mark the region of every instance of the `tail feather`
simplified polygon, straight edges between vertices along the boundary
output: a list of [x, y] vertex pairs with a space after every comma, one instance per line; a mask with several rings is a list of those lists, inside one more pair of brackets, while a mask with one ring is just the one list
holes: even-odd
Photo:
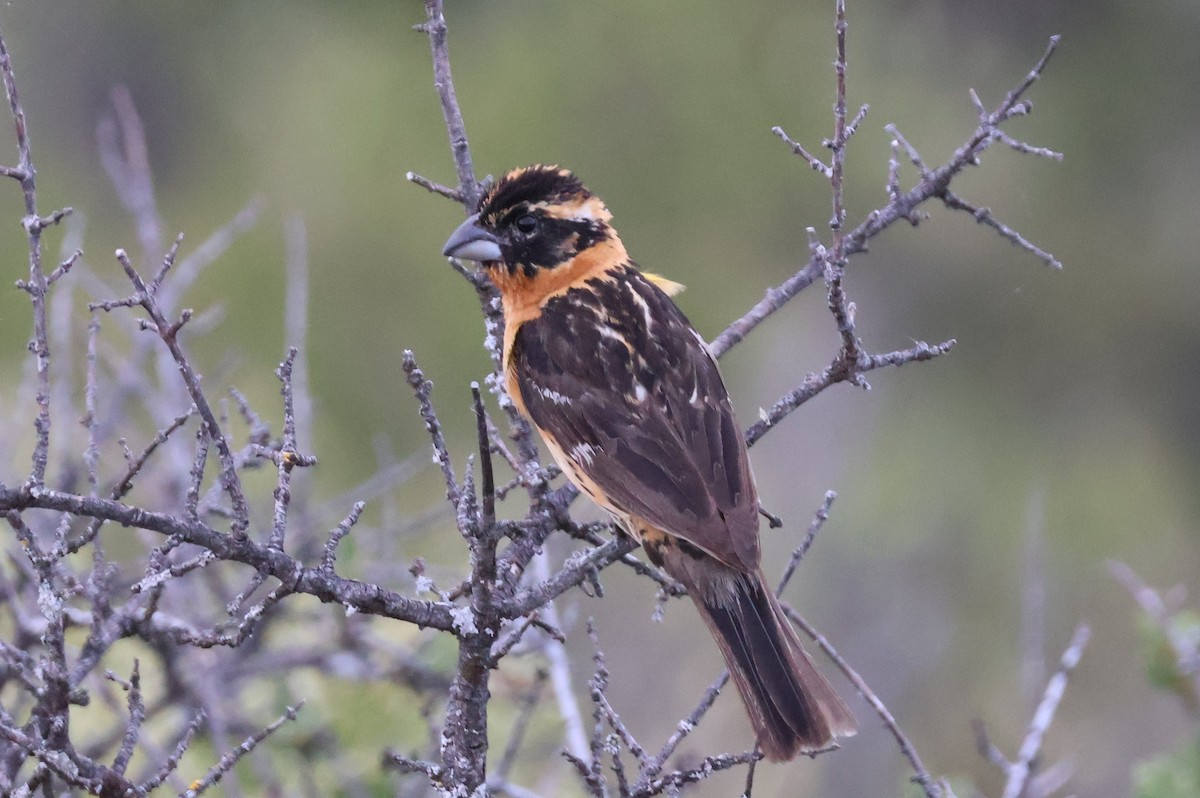
[[674, 555], [662, 558], [665, 569], [684, 584], [721, 650], [764, 752], [770, 760], [788, 760], [799, 754], [826, 748], [839, 736], [850, 736], [857, 730], [854, 718], [836, 691], [818, 671], [802, 647], [773, 593], [766, 586], [761, 572], [749, 574], [735, 570], [707, 556], [700, 562], [675, 548]]

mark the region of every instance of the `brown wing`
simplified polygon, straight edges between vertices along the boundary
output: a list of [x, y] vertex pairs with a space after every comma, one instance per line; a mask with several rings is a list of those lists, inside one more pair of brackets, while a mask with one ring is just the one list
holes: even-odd
[[529, 416], [602, 492], [613, 508], [638, 517], [701, 548], [730, 566], [749, 571], [759, 564], [757, 498], [743, 438], [716, 364], [685, 316], [665, 294], [630, 266], [550, 299], [537, 319], [524, 323], [515, 334], [509, 362]]

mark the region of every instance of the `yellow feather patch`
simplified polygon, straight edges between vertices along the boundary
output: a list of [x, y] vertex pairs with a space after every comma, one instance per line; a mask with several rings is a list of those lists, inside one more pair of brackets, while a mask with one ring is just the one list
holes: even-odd
[[669, 296], [674, 296], [682, 292], [686, 287], [684, 284], [673, 281], [656, 273], [642, 272], [643, 276], [649, 281]]

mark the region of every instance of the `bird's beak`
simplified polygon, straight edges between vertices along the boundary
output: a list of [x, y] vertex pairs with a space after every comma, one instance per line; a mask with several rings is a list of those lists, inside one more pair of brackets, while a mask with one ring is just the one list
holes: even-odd
[[444, 245], [443, 254], [448, 257], [477, 261], [481, 263], [501, 260], [502, 254], [499, 244], [499, 239], [479, 224], [479, 214], [474, 214], [467, 218], [451, 235]]

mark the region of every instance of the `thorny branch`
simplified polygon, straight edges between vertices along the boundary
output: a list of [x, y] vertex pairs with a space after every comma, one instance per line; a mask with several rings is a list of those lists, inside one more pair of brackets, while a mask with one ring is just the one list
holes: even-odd
[[[192, 311], [171, 318], [175, 299], [258, 215], [253, 205], [177, 264], [178, 239], [147, 281], [122, 250], [116, 255], [135, 291], [127, 298], [94, 301], [89, 319], [80, 465], [56, 462], [65, 484], [49, 486], [48, 456], [67, 457], [72, 428], [65, 425], [50, 449], [49, 354], [46, 331], [48, 290], [77, 276], [95, 290], [102, 284], [75, 248], [48, 276], [41, 271], [42, 233], [66, 214], [26, 215], [32, 273], [17, 285], [33, 298], [35, 372], [30, 393], [37, 398], [35, 453], [29, 480], [0, 486], [0, 511], [20, 546], [10, 550], [9, 567], [0, 571], [0, 606], [11, 614], [11, 635], [0, 646], [0, 684], [19, 686], [0, 711], [0, 793], [19, 795], [46, 794], [71, 788], [99, 795], [145, 795], [170, 782], [178, 794], [200, 795], [219, 780], [239, 794], [234, 765], [279, 725], [254, 730], [250, 709], [236, 705], [234, 686], [297, 668], [358, 663], [364, 679], [394, 679], [443, 691], [448, 681], [411, 661], [405, 668], [375, 666], [380, 643], [361, 635], [320, 634], [330, 621], [315, 621], [318, 642], [291, 653], [264, 645], [250, 636], [285, 614], [276, 612], [284, 598], [301, 591], [372, 616], [396, 611], [414, 625], [453, 630], [450, 603], [422, 601], [332, 572], [333, 549], [358, 519], [361, 503], [337, 526], [320, 567], [310, 567], [301, 556], [284, 551], [284, 530], [297, 522], [291, 509], [292, 470], [316, 462], [300, 450], [298, 423], [308, 397], [297, 397], [296, 349], [290, 349], [278, 372], [283, 400], [282, 436], [278, 441], [237, 390], [231, 392], [249, 429], [247, 444], [235, 449], [225, 402], [213, 402], [180, 338]], [[118, 191], [136, 221], [145, 249], [159, 230], [142, 129], [129, 92], [113, 90], [121, 138], [101, 124], [101, 150]], [[158, 385], [147, 372], [134, 390], [124, 381], [141, 367], [141, 348], [105, 347], [97, 314], [136, 307], [148, 314], [140, 329], [151, 329], [174, 371], [159, 372], [168, 381]], [[105, 676], [127, 690], [127, 721], [103, 744], [78, 745], [71, 719], [76, 707], [107, 691]], [[142, 640], [166, 682], [164, 697], [148, 703], [141, 688], [144, 673], [135, 662], [128, 682], [102, 670], [120, 639]], [[29, 137], [5, 42], [0, 36], [0, 63], [16, 127], [21, 166], [0, 169], [22, 183], [29, 209], [36, 207]], [[252, 515], [241, 477], [261, 458], [277, 465], [274, 508], [266, 534], [251, 536]], [[107, 522], [160, 534], [162, 543], [149, 550], [143, 573], [107, 556], [101, 538]], [[104, 461], [105, 445], [132, 395], [151, 418], [170, 418], [139, 447], [117, 439], [125, 458], [110, 466]], [[227, 754], [202, 778], [186, 786], [176, 772], [198, 732]], [[172, 707], [202, 707], [164, 750], [152, 739], [164, 730], [151, 719]], [[241, 654], [215, 667], [191, 653], [212, 646], [236, 647]], [[181, 474], [169, 466], [189, 444], [178, 432], [199, 417], [192, 451]], [[205, 495], [207, 453], [215, 450], [219, 471], [207, 494], [225, 492], [227, 507]], [[248, 566], [253, 575], [232, 602], [223, 593], [230, 578]], [[159, 511], [136, 497], [160, 497], [181, 510]], [[240, 729], [249, 735], [241, 747], [221, 742]], [[85, 493], [71, 488], [73, 471], [86, 474]], [[177, 403], [181, 384], [192, 405]], [[293, 325], [306, 314], [289, 309]], [[70, 555], [91, 550], [90, 562]], [[144, 773], [132, 774], [130, 764], [140, 762]], [[227, 611], [229, 620], [206, 620]], [[303, 324], [288, 333], [303, 336]]]
[[[30, 276], [17, 284], [32, 298], [35, 434], [30, 476], [21, 485], [0, 484], [0, 510], [20, 545], [11, 576], [0, 570], [0, 600], [12, 616], [13, 641], [0, 644], [0, 681], [17, 685], [22, 701], [0, 711], [0, 792], [28, 795], [65, 786], [101, 795], [145, 795], [170, 781], [179, 795], [200, 795], [221, 780], [237, 793], [237, 763], [300, 711], [300, 700], [269, 725], [253, 724], [219, 687], [223, 682], [313, 665], [364, 680], [399, 679], [425, 698], [432, 743], [425, 754], [386, 753], [385, 768], [423, 775], [435, 789], [454, 795], [534, 795], [511, 780], [512, 768], [548, 681], [567, 727], [568, 759], [590, 795], [669, 796], [722, 770], [748, 765], [745, 795], [751, 794], [757, 751], [710, 755], [671, 767], [680, 745], [703, 718], [729, 677], [720, 675], [662, 745], [646, 746], [626, 725], [608, 693], [609, 677], [596, 632], [590, 736], [571, 691], [572, 671], [562, 643], [572, 623], [554, 600], [576, 587], [602, 596], [602, 571], [618, 561], [657, 583], [663, 600], [684, 591], [665, 575], [632, 555], [637, 543], [619, 533], [605, 540], [605, 525], [576, 523], [567, 513], [576, 491], [550, 488], [558, 469], [541, 463], [531, 426], [518, 414], [500, 379], [503, 326], [494, 290], [483, 273], [454, 264], [480, 297], [494, 370], [484, 381], [508, 423], [507, 437], [489, 414], [479, 384], [472, 386], [477, 451], [457, 468], [433, 401], [432, 383], [408, 351], [402, 359], [469, 559], [469, 573], [449, 590], [439, 590], [419, 559], [411, 568], [419, 598], [338, 573], [338, 548], [363, 521], [367, 503], [353, 496], [312, 514], [293, 507], [293, 469], [316, 464], [301, 446], [311, 427], [303, 355], [307, 295], [302, 222], [289, 227], [287, 353], [279, 367], [282, 421], [278, 438], [241, 393], [230, 391], [237, 412], [231, 420], [226, 400], [214, 401], [181, 339], [194, 313], [176, 308], [182, 292], [260, 213], [256, 201], [182, 260], [179, 236], [146, 281], [163, 241], [144, 131], [128, 88], [112, 90], [113, 115], [98, 128], [102, 160], [136, 225], [143, 256], [135, 263], [123, 249], [115, 253], [134, 293], [90, 303], [83, 456], [88, 492], [47, 484], [51, 426], [48, 291], [79, 273], [99, 285], [76, 248], [47, 274], [42, 265], [43, 232], [70, 214], [70, 208], [39, 216], [29, 135], [6, 44], [0, 37], [0, 66], [16, 131], [18, 165], [0, 169], [23, 187]], [[1056, 267], [1058, 261], [949, 187], [994, 141], [1025, 154], [1059, 159], [1058, 153], [1013, 139], [1000, 125], [1031, 110], [1023, 95], [1044, 70], [1058, 37], [1023, 81], [990, 112], [971, 94], [980, 115], [977, 130], [943, 165], [932, 169], [893, 126], [886, 203], [849, 228], [843, 195], [848, 146], [869, 108], [847, 117], [847, 9], [837, 0], [834, 120], [827, 164], [777, 126], [772, 131], [831, 186], [832, 208], [828, 244], [809, 228], [809, 261], [711, 342], [713, 353], [722, 355], [819, 277], [840, 342], [828, 365], [779, 398], [745, 434], [751, 446], [810, 398], [841, 381], [867, 388], [866, 372], [928, 360], [950, 351], [954, 340], [872, 355], [860, 341], [844, 278], [850, 259], [899, 219], [916, 225], [922, 204], [937, 198]], [[458, 179], [451, 187], [410, 172], [407, 179], [474, 212], [486, 185], [477, 177], [451, 74], [443, 0], [425, 0], [425, 21], [415, 27], [429, 39], [434, 79]], [[495, 773], [487, 774], [491, 675], [505, 660], [533, 653], [547, 665], [520, 703], [520, 716]], [[141, 402], [161, 424], [140, 449], [119, 438], [126, 459], [114, 475], [102, 457], [108, 429], [98, 399], [102, 392]], [[369, 615], [452, 635], [458, 652], [452, 675], [440, 673], [363, 626]], [[112, 692], [114, 683], [126, 692], [125, 715], [108, 748], [84, 753], [72, 737], [71, 708], [89, 700], [89, 691]], [[1028, 784], [1044, 732], [1083, 643], [1070, 647], [1015, 762], [1005, 764], [1012, 796]], [[889, 727], [929, 798], [943, 794], [886, 707], [818, 632], [795, 614]], [[147, 702], [139, 660], [116, 669], [130, 677], [98, 676], [118, 641], [131, 636], [146, 643], [168, 688], [165, 700]], [[136, 573], [104, 554], [104, 530], [120, 525], [158, 536]], [[147, 315], [128, 361], [102, 343], [98, 312], [121, 314], [137, 307]], [[186, 785], [176, 771], [198, 734], [224, 752], [204, 776]], [[276, 467], [268, 522], [256, 523], [247, 472], [267, 461]], [[292, 650], [269, 644], [263, 630], [299, 618], [317, 631], [314, 643]], [[191, 708], [166, 749], [150, 740], [150, 722], [172, 704]], [[781, 592], [830, 512], [830, 491], [780, 579]], [[293, 609], [297, 592], [339, 605], [356, 618]], [[528, 509], [519, 520], [504, 520], [497, 506], [517, 486], [528, 496]], [[161, 386], [130, 381], [144, 354], [154, 349]], [[196, 666], [196, 653], [217, 646], [237, 651], [230, 664]], [[557, 569], [550, 567], [552, 539], [570, 540], [576, 548]], [[913, 188], [901, 188], [901, 152], [919, 173]], [[71, 627], [87, 630], [78, 650], [65, 644]], [[157, 510], [140, 496], [168, 496], [170, 511]], [[129, 776], [130, 763], [153, 759], [144, 773]], [[278, 788], [282, 776], [266, 771], [259, 780]], [[69, 557], [90, 549], [91, 566]], [[236, 444], [238, 423], [246, 428], [245, 443]]]
[[[719, 357], [820, 275], [825, 279], [829, 307], [841, 339], [841, 347], [829, 365], [780, 398], [746, 434], [751, 445], [803, 403], [839, 381], [869, 387], [863, 375], [878, 368], [932, 359], [952, 349], [954, 339], [933, 345], [920, 342], [908, 349], [879, 354], [865, 352], [855, 330], [855, 305], [849, 301], [842, 280], [849, 257], [865, 250], [868, 241], [899, 219], [917, 222], [916, 209], [928, 199], [939, 198], [950, 208], [966, 210], [1016, 244], [1025, 245], [1024, 239], [994, 220], [989, 211], [973, 207], [949, 191], [950, 180], [969, 165], [978, 165], [980, 155], [994, 141], [1002, 141], [1022, 152], [1043, 154], [1043, 150], [1016, 142], [998, 129], [1001, 123], [1029, 109], [1018, 101], [1042, 71], [1058, 40], [1053, 38], [1045, 56], [993, 113], [981, 112], [979, 129], [947, 163], [935, 170], [926, 170], [909, 147], [921, 171], [921, 181], [906, 193], [899, 189], [899, 164], [889, 166], [889, 202], [850, 230], [846, 229], [843, 180], [847, 144], [869, 111], [865, 104], [848, 122], [846, 95], [846, 17], [844, 0], [836, 4], [836, 95], [833, 138], [823, 143], [833, 152], [828, 166], [776, 127], [774, 132], [830, 182], [833, 197], [832, 244], [824, 247], [810, 228], [811, 261], [737, 321], [711, 344]], [[444, 20], [439, 2], [431, 0], [427, 3], [427, 27], [434, 53], [436, 80], [460, 176], [460, 193], [456, 195], [424, 178], [409, 177], [432, 191], [453, 197], [470, 198], [461, 188], [470, 184], [461, 177], [473, 172], [453, 91], [447, 91], [448, 63], [444, 65]], [[544, 601], [560, 594], [634, 547], [618, 536], [611, 543], [569, 563], [537, 590], [518, 595], [517, 612], [532, 613]], [[642, 763], [643, 773], [638, 788], [644, 791], [675, 747], [668, 745], [659, 759], [649, 761], [618, 718], [594, 688], [598, 717], [604, 717], [616, 736], [606, 744], [621, 743]], [[570, 756], [592, 794], [604, 794], [606, 789], [600, 768], [601, 739], [594, 736], [590, 763], [575, 753]], [[871, 695], [878, 712], [892, 728], [928, 796], [938, 795], [938, 789], [882, 703]], [[619, 758], [614, 752], [612, 766], [622, 795], [643, 794], [630, 790]], [[710, 703], [726, 677], [716, 681], [705, 698]], [[708, 705], [703, 701], [695, 716], [697, 721]], [[489, 323], [489, 340], [495, 343], [493, 323]], [[1025, 248], [1042, 257], [1043, 252], [1028, 244]], [[691, 724], [685, 720], [679, 728], [684, 735]], [[569, 490], [563, 497], [567, 502], [574, 496]]]
[[[178, 333], [191, 317], [191, 311], [184, 310], [178, 321], [172, 322], [167, 320], [154, 294], [173, 264], [182, 239], [182, 235], [167, 253], [162, 265], [149, 286], [142, 280], [124, 250], [117, 250], [115, 255], [134, 287], [135, 293], [128, 299], [119, 302], [135, 302], [143, 307], [151, 318], [150, 327], [156, 331], [173, 357], [193, 402], [202, 420], [209, 440], [216, 446], [222, 471], [222, 482], [233, 504], [232, 534], [236, 537], [243, 537], [249, 524], [249, 511], [232, 451], [213, 410], [200, 386], [200, 377], [190, 364], [179, 340]], [[109, 303], [96, 303], [90, 308], [110, 310]]]
[[[920, 181], [907, 191], [896, 190], [885, 205], [872, 211], [842, 238], [842, 256], [846, 259], [866, 251], [869, 241], [898, 221], [918, 222], [917, 209], [930, 199], [944, 199], [954, 178], [968, 168], [980, 164], [982, 155], [998, 138], [1001, 124], [1016, 116], [1025, 115], [1031, 111], [1031, 105], [1021, 101], [1025, 93], [1041, 75], [1059, 42], [1059, 36], [1052, 36], [1043, 56], [1022, 82], [1004, 98], [994, 110], [982, 116], [979, 125], [963, 145], [959, 147], [947, 161], [935, 169], [923, 169]], [[814, 251], [806, 265], [781, 284], [767, 291], [765, 297], [745, 314], [730, 324], [710, 345], [715, 354], [722, 355], [771, 315], [824, 274], [829, 253]], [[1060, 267], [1057, 260], [1049, 260], [1050, 266]]]
[[[828, 304], [841, 340], [841, 347], [825, 370], [808, 375], [801, 384], [776, 401], [747, 432], [747, 443], [753, 444], [806, 401], [838, 381], [869, 387], [863, 375], [878, 368], [928, 360], [947, 352], [956, 344], [953, 339], [935, 345], [919, 342], [909, 349], [877, 354], [866, 353], [856, 333], [854, 304], [848, 299], [842, 279], [850, 257], [865, 250], [868, 241], [899, 219], [917, 223], [917, 208], [929, 199], [938, 198], [951, 209], [968, 210], [981, 222], [993, 226], [1003, 236], [1057, 266], [1057, 262], [1001, 224], [985, 210], [970, 205], [948, 190], [951, 179], [970, 165], [978, 165], [980, 155], [994, 141], [1001, 141], [1023, 153], [1056, 155], [1012, 139], [998, 127], [1013, 116], [1029, 110], [1019, 99], [1044, 69], [1058, 39], [1053, 37], [1046, 54], [1024, 80], [991, 114], [981, 110], [979, 128], [945, 165], [935, 170], [926, 169], [914, 150], [904, 142], [921, 174], [920, 182], [907, 192], [900, 190], [899, 165], [894, 156], [889, 163], [888, 203], [870, 214], [854, 228], [847, 231], [843, 183], [847, 145], [869, 110], [864, 104], [851, 120], [847, 120], [846, 47], [847, 24], [844, 0], [836, 3], [836, 95], [833, 136], [823, 144], [833, 152], [828, 166], [777, 127], [772, 130], [815, 170], [829, 180], [832, 191], [831, 246], [823, 245], [809, 228], [811, 257], [807, 265], [734, 323], [710, 345], [719, 357], [820, 275], [825, 279]], [[719, 677], [695, 712], [657, 757], [650, 760], [603, 697], [603, 661], [597, 648], [597, 686], [592, 690], [598, 719], [588, 762], [575, 750], [567, 758], [575, 764], [591, 795], [607, 794], [600, 753], [623, 745], [640, 763], [641, 776], [635, 787], [630, 787], [619, 755], [613, 750], [611, 765], [621, 795], [645, 794], [652, 782], [662, 789], [671, 779], [653, 781], [680, 740], [701, 717], [728, 676]], [[427, 0], [425, 32], [429, 34], [434, 57], [435, 78], [460, 179], [457, 192], [410, 173], [409, 179], [433, 191], [473, 206], [466, 187], [475, 185], [465, 177], [474, 173], [449, 73], [444, 18], [439, 0]], [[570, 588], [595, 579], [594, 573], [633, 550], [634, 544], [618, 535], [613, 540], [567, 562], [562, 570], [536, 587], [516, 594], [505, 615], [528, 614]], [[931, 798], [940, 792], [881, 701], [855, 676], [856, 681], [894, 733], [918, 775], [917, 779]], [[485, 304], [489, 346], [496, 355], [496, 321]], [[808, 542], [827, 514], [831, 493], [813, 526]], [[556, 493], [561, 507], [575, 496], [569, 488]], [[800, 547], [783, 580], [781, 590], [806, 547]], [[601, 717], [614, 733], [607, 741], [601, 740]], [[540, 516], [541, 507], [530, 508], [530, 521]], [[563, 518], [551, 518], [545, 528], [563, 524]], [[477, 288], [480, 272], [467, 272]], [[497, 390], [503, 406], [512, 412], [501, 390]]]
[[[40, 487], [44, 480], [50, 441], [50, 353], [48, 336], [46, 299], [49, 281], [42, 267], [42, 234], [45, 229], [59, 222], [73, 210], [67, 207], [42, 218], [38, 212], [36, 173], [32, 159], [30, 139], [26, 117], [20, 99], [7, 45], [0, 38], [0, 68], [14, 124], [18, 149], [18, 165], [14, 167], [0, 167], [0, 173], [15, 179], [21, 184], [26, 216], [21, 220], [28, 239], [29, 281], [17, 284], [29, 293], [32, 301], [34, 336], [29, 348], [35, 357], [37, 378], [36, 399], [38, 410], [35, 422], [36, 442], [32, 458], [31, 486]], [[70, 267], [64, 264], [63, 272]]]

